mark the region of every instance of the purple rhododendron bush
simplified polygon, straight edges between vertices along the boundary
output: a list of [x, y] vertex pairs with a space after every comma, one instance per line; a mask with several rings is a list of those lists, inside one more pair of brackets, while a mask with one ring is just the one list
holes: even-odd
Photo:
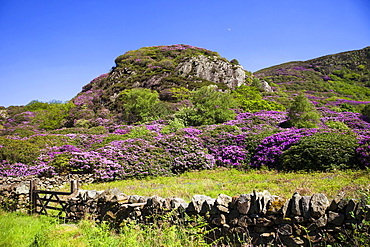
[[262, 111], [254, 113], [239, 113], [234, 119], [221, 124], [181, 128], [171, 133], [164, 134], [160, 131], [169, 124], [165, 121], [157, 121], [137, 126], [118, 125], [109, 127], [81, 128], [71, 128], [67, 134], [65, 129], [41, 133], [33, 133], [23, 136], [19, 134], [7, 134], [0, 136], [0, 176], [6, 177], [11, 176], [19, 177], [30, 175], [50, 176], [58, 174], [81, 173], [89, 173], [101, 180], [109, 180], [155, 176], [168, 176], [192, 170], [210, 169], [218, 167], [229, 167], [244, 169], [267, 167], [275, 169], [296, 170], [362, 169], [369, 167], [370, 153], [370, 124], [362, 119], [361, 114], [346, 112], [335, 112], [325, 108], [319, 108], [322, 115], [318, 128], [281, 128], [280, 124], [287, 120], [287, 112], [269, 111]]

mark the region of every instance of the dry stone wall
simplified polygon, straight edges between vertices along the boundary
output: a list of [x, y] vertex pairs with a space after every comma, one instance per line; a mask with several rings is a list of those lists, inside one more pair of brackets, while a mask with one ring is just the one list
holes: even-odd
[[[168, 215], [165, 219], [171, 223], [183, 222], [190, 219], [184, 215], [193, 216], [199, 215], [204, 217], [208, 223], [209, 232], [208, 239], [217, 239], [221, 237], [228, 239], [249, 239], [254, 245], [267, 245], [272, 242], [276, 246], [317, 246], [324, 241], [335, 241], [339, 236], [355, 226], [368, 231], [362, 220], [370, 221], [370, 205], [366, 205], [365, 199], [345, 199], [345, 195], [341, 194], [330, 200], [323, 194], [319, 193], [311, 196], [302, 196], [295, 192], [290, 199], [272, 195], [267, 191], [258, 192], [232, 197], [222, 194], [215, 198], [202, 195], [195, 195], [189, 203], [180, 198], [162, 198], [158, 196], [147, 197], [135, 195], [127, 195], [116, 188], [103, 191], [89, 190], [79, 190], [67, 197], [66, 217], [70, 220], [77, 221], [83, 219], [89, 219], [97, 221], [108, 221], [118, 226], [124, 222], [133, 220], [145, 224], [151, 223], [157, 216]], [[29, 189], [27, 181], [16, 184], [4, 184], [0, 186], [0, 202], [3, 207], [8, 203], [8, 210], [25, 210], [29, 204]]]

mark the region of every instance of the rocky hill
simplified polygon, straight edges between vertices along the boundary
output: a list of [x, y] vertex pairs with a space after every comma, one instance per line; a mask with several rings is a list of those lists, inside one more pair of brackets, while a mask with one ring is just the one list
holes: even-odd
[[229, 61], [221, 56], [217, 53], [201, 48], [185, 45], [172, 45], [166, 46], [145, 47], [134, 51], [129, 51], [115, 59], [116, 66], [107, 74], [93, 81], [84, 87], [81, 93], [82, 94], [92, 90], [102, 90], [101, 100], [104, 105], [108, 105], [112, 104], [121, 92], [126, 89], [130, 89], [139, 87], [152, 89], [158, 91], [162, 100], [167, 100], [171, 98], [170, 89], [183, 87], [191, 90], [206, 85], [215, 84], [221, 89], [233, 89], [245, 83], [248, 74], [236, 60]]

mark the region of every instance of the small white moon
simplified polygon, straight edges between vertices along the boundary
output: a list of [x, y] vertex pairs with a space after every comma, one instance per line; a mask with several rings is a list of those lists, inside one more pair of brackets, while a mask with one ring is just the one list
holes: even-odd
[[228, 27], [228, 31], [231, 31], [230, 27], [229, 29]]

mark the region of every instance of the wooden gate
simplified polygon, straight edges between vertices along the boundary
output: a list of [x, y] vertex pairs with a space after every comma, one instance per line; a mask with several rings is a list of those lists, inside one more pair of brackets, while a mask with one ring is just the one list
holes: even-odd
[[58, 217], [62, 215], [62, 213], [66, 211], [67, 201], [60, 196], [67, 196], [72, 194], [78, 190], [78, 183], [75, 179], [71, 181], [71, 188], [70, 192], [59, 192], [55, 191], [37, 190], [36, 182], [33, 179], [30, 183], [30, 191], [31, 211], [32, 215], [33, 213], [49, 215], [47, 209], [60, 211], [57, 215]]

